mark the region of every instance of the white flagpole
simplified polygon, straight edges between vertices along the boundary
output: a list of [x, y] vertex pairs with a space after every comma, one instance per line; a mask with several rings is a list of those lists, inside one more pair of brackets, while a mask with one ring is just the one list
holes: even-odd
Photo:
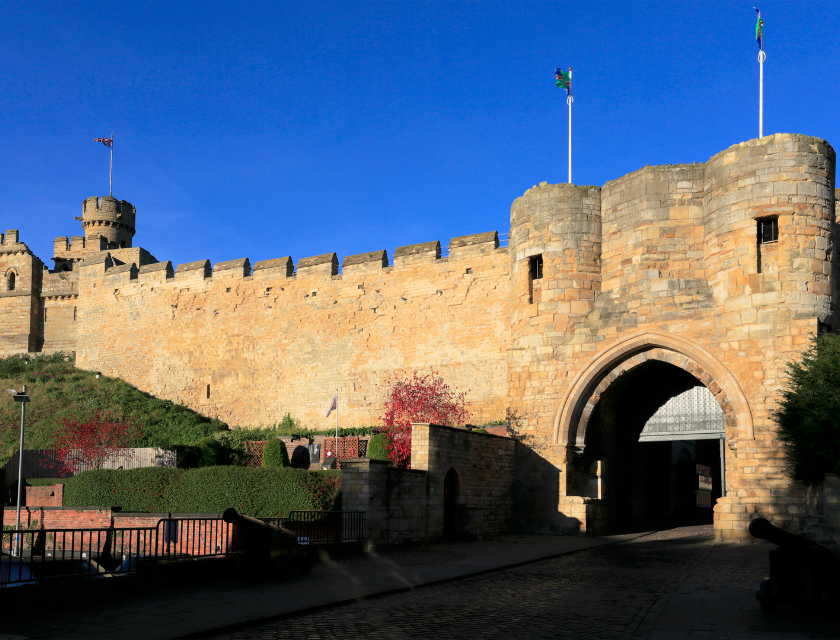
[[337, 394], [338, 390], [336, 389], [335, 397], [335, 401], [336, 425], [336, 452], [338, 448], [338, 411]]
[[109, 180], [109, 196], [112, 196], [112, 185], [113, 163], [113, 157], [114, 135], [112, 130], [110, 150], [110, 157]]
[[[567, 102], [569, 109], [569, 125], [568, 148], [568, 182], [572, 184], [572, 106], [573, 98], [570, 92], [567, 98]], [[572, 69], [570, 66], [569, 71], [570, 90], [571, 89]]]
[[[759, 138], [763, 138], [763, 65], [766, 57], [763, 46], [758, 55], [758, 59], [760, 64], [760, 89], [759, 112]], [[763, 33], [762, 35], [762, 41], [763, 39]]]

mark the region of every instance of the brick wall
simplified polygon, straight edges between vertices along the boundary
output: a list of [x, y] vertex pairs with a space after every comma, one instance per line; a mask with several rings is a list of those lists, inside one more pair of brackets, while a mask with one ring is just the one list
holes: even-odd
[[29, 507], [63, 507], [63, 500], [64, 484], [57, 484], [50, 486], [25, 486], [25, 505]]

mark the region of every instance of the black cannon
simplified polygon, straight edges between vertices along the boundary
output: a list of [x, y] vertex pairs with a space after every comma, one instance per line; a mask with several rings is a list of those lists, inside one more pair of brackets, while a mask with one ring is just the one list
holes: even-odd
[[222, 518], [226, 523], [237, 525], [234, 534], [235, 545], [242, 553], [242, 568], [249, 572], [265, 572], [270, 570], [298, 565], [302, 554], [298, 546], [296, 534], [284, 528], [239, 513], [232, 507], [223, 511]]
[[801, 604], [826, 605], [837, 598], [837, 584], [840, 568], [831, 550], [801, 536], [782, 530], [763, 518], [757, 518], [750, 523], [749, 531], [752, 536], [774, 543], [777, 547], [769, 551], [770, 577], [762, 580], [756, 596], [765, 612], [772, 612], [778, 603], [796, 603]]

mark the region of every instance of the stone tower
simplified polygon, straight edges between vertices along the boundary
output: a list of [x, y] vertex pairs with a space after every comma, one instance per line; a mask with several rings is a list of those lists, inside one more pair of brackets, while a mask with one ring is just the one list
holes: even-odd
[[[511, 408], [520, 414], [529, 413], [520, 403], [527, 391], [519, 385], [551, 387], [555, 382], [542, 361], [553, 362], [564, 357], [565, 343], [569, 341], [573, 329], [586, 321], [594, 306], [596, 295], [600, 288], [601, 218], [601, 191], [600, 187], [542, 183], [529, 190], [514, 202], [511, 211], [510, 251], [511, 271], [511, 335], [517, 358], [509, 363], [511, 394]], [[547, 404], [542, 410], [550, 412], [553, 408]]]
[[82, 224], [85, 231], [86, 244], [90, 244], [91, 240], [96, 236], [104, 237], [107, 244], [106, 249], [130, 248], [135, 231], [135, 220], [136, 210], [128, 201], [118, 200], [112, 196], [103, 196], [84, 199], [83, 208]]

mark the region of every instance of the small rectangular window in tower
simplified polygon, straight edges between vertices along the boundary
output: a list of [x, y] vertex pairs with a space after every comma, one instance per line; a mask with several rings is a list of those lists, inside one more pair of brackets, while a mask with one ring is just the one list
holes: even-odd
[[535, 283], [543, 278], [543, 259], [541, 255], [529, 257], [529, 303], [532, 304], [535, 298]]
[[531, 280], [535, 280], [542, 279], [543, 275], [543, 259], [541, 255], [530, 257], [529, 262], [530, 276]]
[[778, 221], [777, 217], [772, 219], [762, 220], [758, 220], [759, 230], [759, 243], [764, 244], [778, 241]]
[[206, 390], [206, 396], [208, 400], [210, 397], [210, 384], [208, 384]]
[[[771, 256], [775, 256], [776, 247], [766, 246], [776, 244], [779, 238], [778, 223], [778, 218], [758, 219], [757, 222], [757, 272], [762, 273], [767, 271], [768, 261], [772, 264], [775, 260]], [[766, 249], [762, 250], [764, 245]]]
[[73, 321], [75, 322], [77, 318], [77, 307], [74, 307], [73, 312]]
[[45, 306], [44, 310], [43, 319], [45, 323], [47, 320], [47, 309]]

